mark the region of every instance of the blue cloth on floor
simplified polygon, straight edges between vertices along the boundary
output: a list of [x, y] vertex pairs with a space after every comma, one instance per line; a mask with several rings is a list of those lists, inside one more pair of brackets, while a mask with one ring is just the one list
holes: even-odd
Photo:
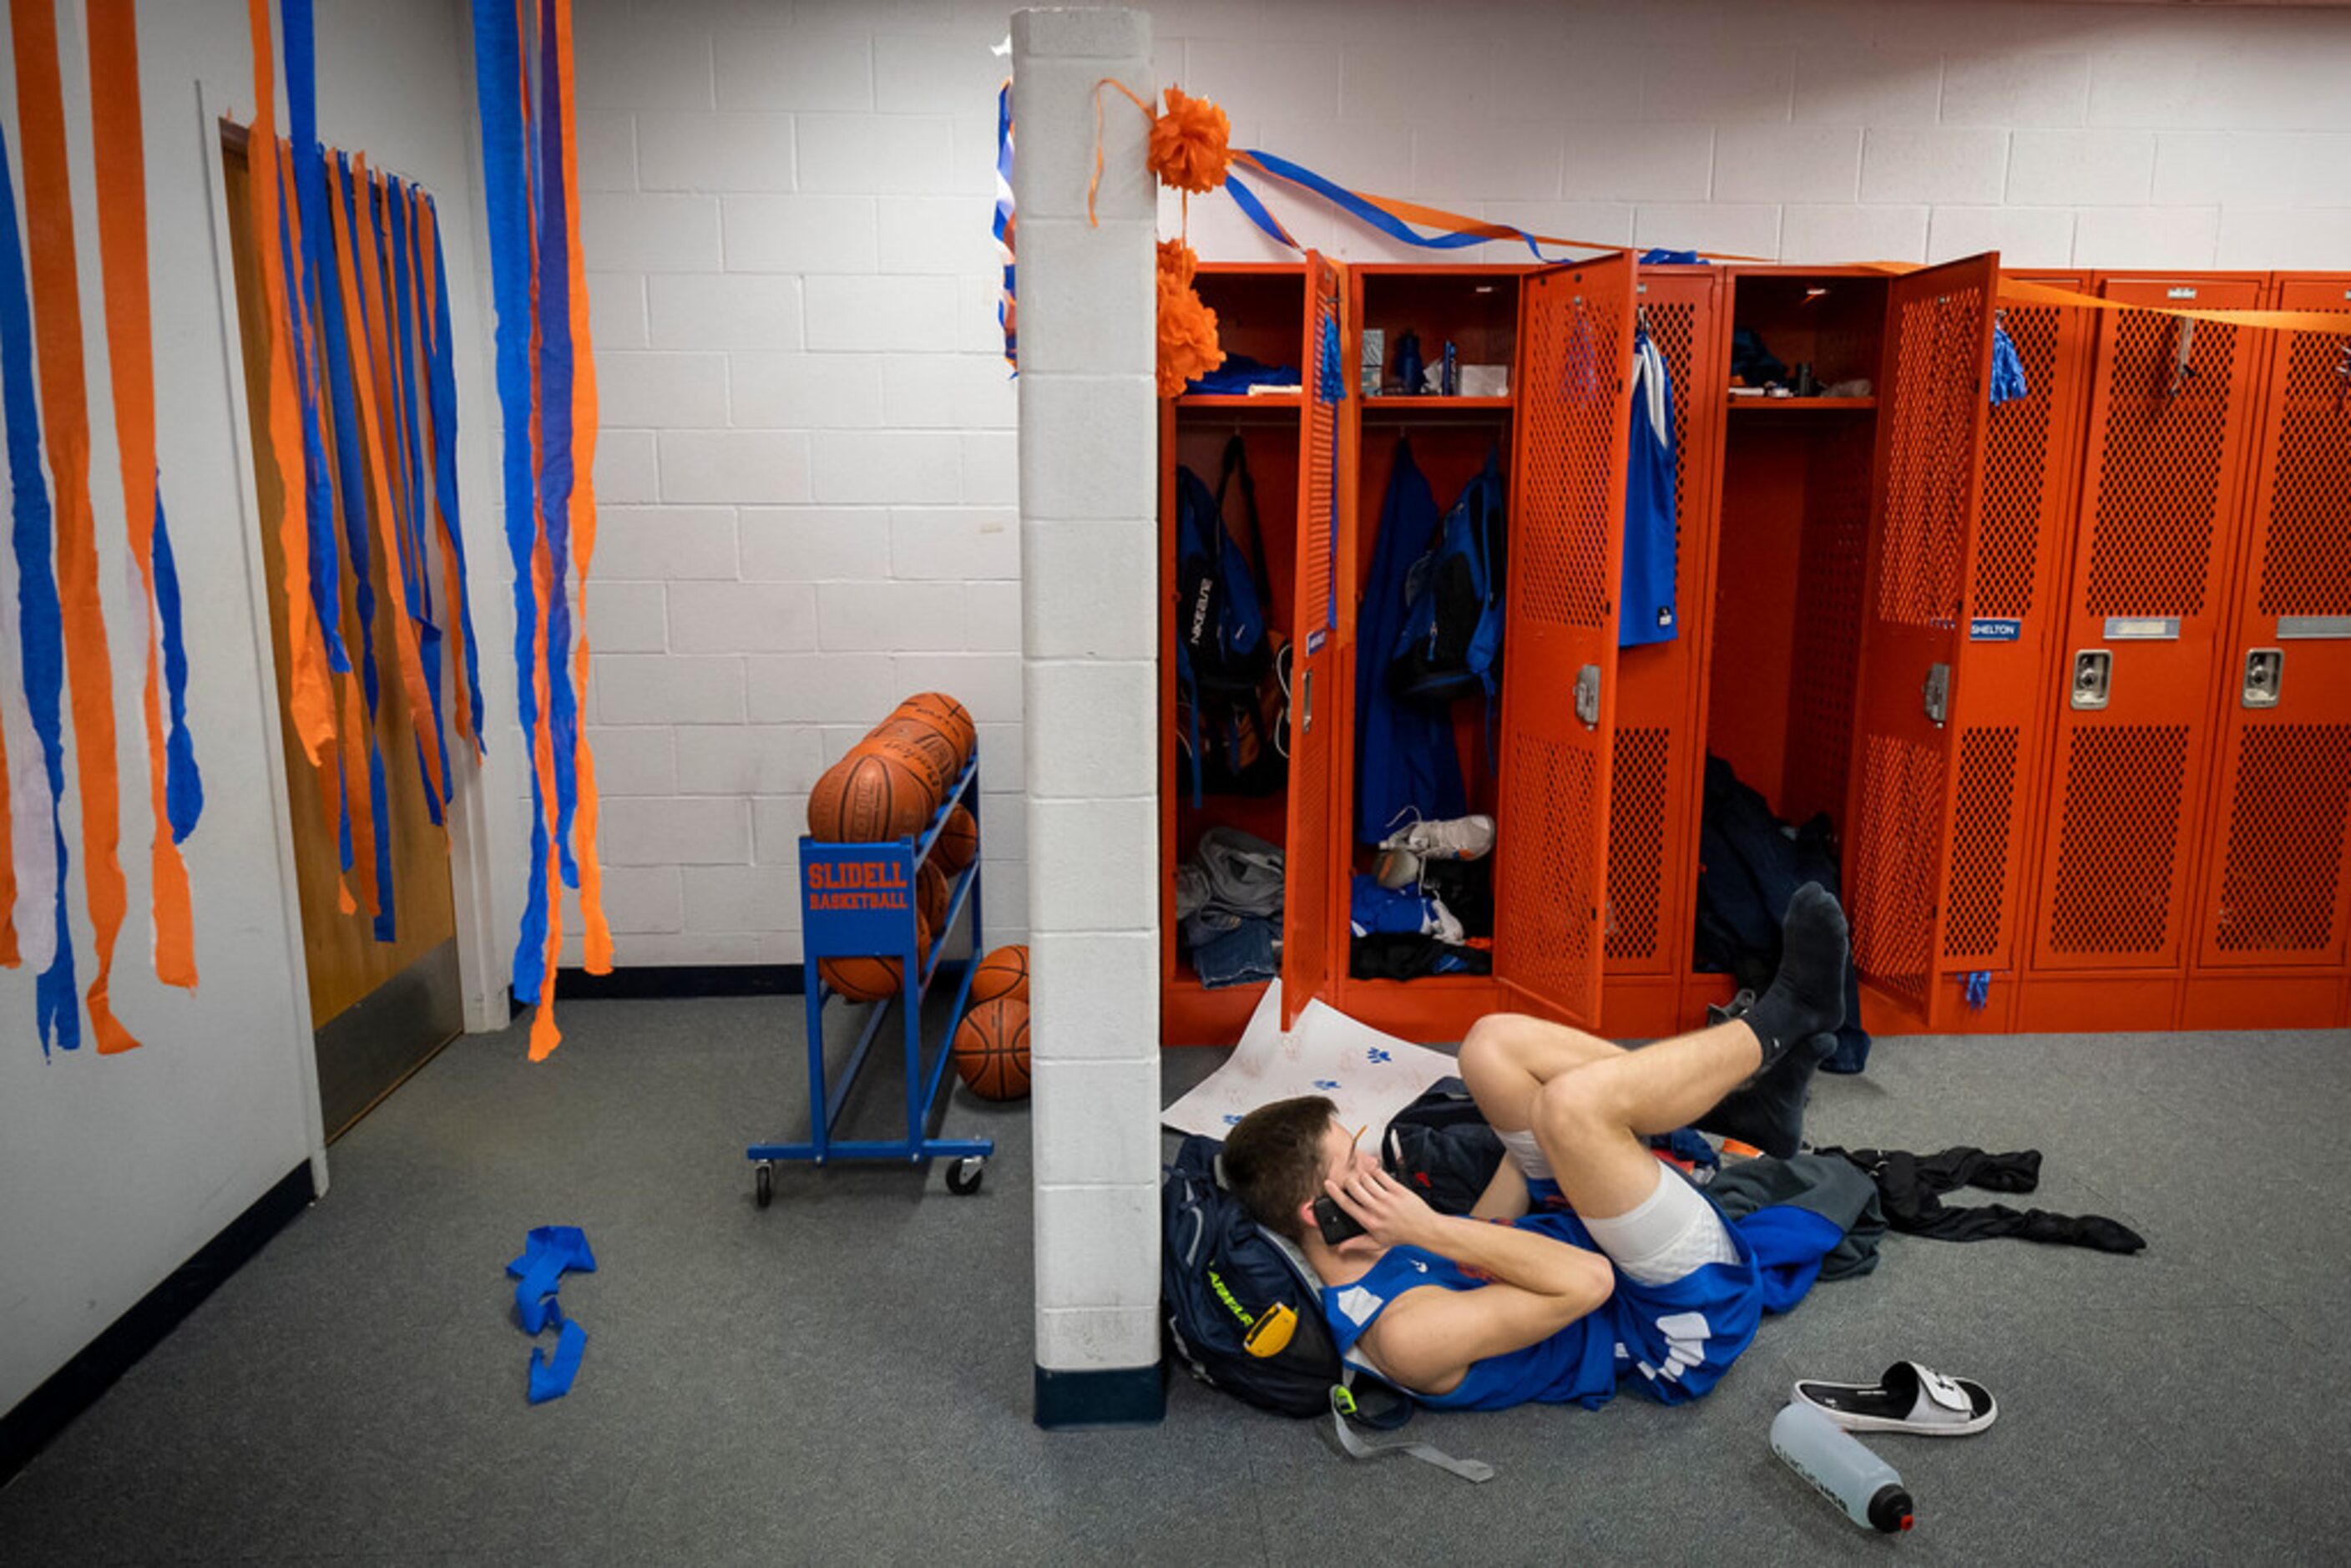
[[532, 1346], [528, 1379], [528, 1400], [533, 1406], [561, 1397], [569, 1392], [576, 1377], [584, 1352], [585, 1332], [577, 1322], [563, 1321], [559, 1341], [551, 1358], [541, 1346]]
[[507, 1266], [507, 1271], [519, 1280], [514, 1292], [518, 1321], [526, 1333], [539, 1333], [550, 1318], [561, 1322], [553, 1296], [564, 1270], [596, 1271], [597, 1265], [583, 1231], [578, 1227], [543, 1226], [530, 1230], [525, 1251]]
[[1273, 979], [1279, 976], [1279, 964], [1274, 950], [1275, 921], [1244, 916], [1230, 929], [1192, 950], [1192, 959], [1205, 987], [1210, 989]]

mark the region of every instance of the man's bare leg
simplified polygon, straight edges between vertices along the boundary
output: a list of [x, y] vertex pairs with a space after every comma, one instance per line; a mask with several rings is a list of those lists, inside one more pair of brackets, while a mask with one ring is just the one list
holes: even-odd
[[1516, 1134], [1532, 1127], [1536, 1096], [1547, 1082], [1587, 1064], [1627, 1054], [1623, 1047], [1587, 1032], [1526, 1015], [1489, 1014], [1473, 1025], [1458, 1052], [1461, 1074], [1486, 1121], [1499, 1132]]

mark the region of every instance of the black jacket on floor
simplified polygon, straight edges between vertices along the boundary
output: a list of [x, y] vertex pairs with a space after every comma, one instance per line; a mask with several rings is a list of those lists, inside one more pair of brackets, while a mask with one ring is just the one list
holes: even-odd
[[2040, 1243], [2085, 1247], [2113, 1253], [2134, 1253], [2145, 1249], [2145, 1239], [2116, 1220], [2095, 1216], [2067, 1217], [2039, 1209], [2019, 1211], [2003, 1204], [1947, 1208], [1939, 1195], [1968, 1186], [1996, 1192], [2028, 1193], [2036, 1190], [2042, 1156], [2039, 1151], [1991, 1154], [1969, 1146], [1956, 1146], [1930, 1155], [1891, 1150], [1824, 1148], [1818, 1154], [1842, 1156], [1869, 1174], [1878, 1189], [1887, 1223], [1895, 1232], [1961, 1242], [2011, 1237]]

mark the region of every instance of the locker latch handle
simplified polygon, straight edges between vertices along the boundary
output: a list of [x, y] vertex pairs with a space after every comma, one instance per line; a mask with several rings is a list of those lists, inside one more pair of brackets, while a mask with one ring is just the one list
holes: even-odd
[[1938, 727], [1943, 726], [1948, 715], [1950, 676], [1950, 665], [1939, 663], [1931, 665], [1923, 686], [1923, 707], [1927, 717]]
[[2278, 706], [2282, 683], [2283, 650], [2271, 648], [2250, 650], [2245, 657], [2241, 699], [2241, 706], [2248, 709], [2271, 708]]
[[1581, 668], [1575, 679], [1573, 689], [1574, 708], [1578, 717], [1589, 728], [1597, 728], [1600, 714], [1601, 673], [1597, 664], [1587, 664]]
[[1310, 666], [1301, 676], [1301, 734], [1311, 734], [1313, 721], [1312, 699], [1313, 695], [1313, 670]]
[[2102, 649], [2079, 650], [2074, 657], [2070, 705], [2075, 710], [2104, 710], [2108, 705], [2111, 667], [2111, 653]]

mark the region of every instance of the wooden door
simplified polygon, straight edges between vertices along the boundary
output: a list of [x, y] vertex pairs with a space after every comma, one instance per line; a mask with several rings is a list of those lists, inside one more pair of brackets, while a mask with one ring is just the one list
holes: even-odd
[[1497, 868], [1496, 976], [1519, 1004], [1583, 1028], [1596, 1028], [1601, 1007], [1620, 583], [1636, 270], [1629, 252], [1595, 261], [1529, 273], [1522, 282], [1520, 309], [1520, 391], [1511, 470]]
[[[2190, 879], [2212, 742], [2211, 706], [2221, 640], [2227, 631], [2230, 536], [2239, 508], [2260, 334], [2251, 329], [2137, 311], [2102, 311], [2089, 408], [2082, 498], [2062, 641], [2052, 678], [2059, 685], [2032, 952], [2038, 971], [2179, 972], [2192, 924]], [[2260, 303], [2258, 281], [2205, 277], [2105, 279], [2101, 293], [2130, 303], [2247, 309]], [[2167, 1024], [2168, 995], [2139, 988], [2146, 1011], [2106, 1014], [2109, 1028]]]
[[[267, 583], [281, 740], [324, 1122], [332, 1138], [463, 1029], [446, 832], [431, 820], [402, 685], [388, 607], [380, 602], [373, 627], [377, 668], [385, 673], [372, 730], [384, 764], [385, 826], [392, 839], [393, 941], [379, 942], [366, 908], [347, 915], [340, 906], [341, 860], [337, 799], [305, 757], [287, 705], [292, 684], [282, 584], [286, 559], [276, 530], [264, 525], [260, 539]], [[244, 130], [224, 126], [225, 186], [259, 515], [274, 519], [281, 500], [277, 469], [267, 447], [269, 391], [267, 321], [251, 230]], [[361, 655], [347, 566], [341, 624], [355, 665]], [[371, 581], [385, 582], [386, 564], [370, 529]], [[364, 813], [365, 764], [361, 759], [350, 810]], [[333, 463], [331, 420], [325, 434]]]
[[1856, 971], [1913, 1016], [1924, 1016], [1932, 977], [1940, 894], [1947, 884], [1956, 783], [1951, 695], [1967, 682], [1959, 618], [1970, 597], [1976, 546], [1998, 257], [1985, 255], [1905, 276], [1889, 286], [1864, 591], [1852, 767], [1845, 819], [1844, 886]]
[[1334, 957], [1343, 943], [1346, 914], [1337, 892], [1351, 835], [1337, 793], [1341, 645], [1339, 607], [1343, 510], [1339, 469], [1339, 403], [1345, 398], [1349, 369], [1342, 308], [1344, 287], [1338, 265], [1311, 251], [1305, 260], [1308, 308], [1301, 354], [1302, 416], [1290, 658], [1290, 750], [1281, 995], [1282, 1027], [1288, 1029], [1311, 998], [1331, 999]]
[[[2283, 279], [2275, 303], [2280, 308], [2343, 312], [2345, 333], [2273, 333], [2255, 447], [2257, 468], [2248, 521], [2248, 552], [2235, 598], [2236, 632], [2220, 649], [2219, 769], [2209, 859], [2197, 907], [2195, 964], [2217, 968], [2276, 967], [2335, 970], [2344, 964], [2351, 913], [2346, 821], [2351, 821], [2351, 554], [2345, 538], [2351, 523], [2351, 275]], [[2323, 1009], [2302, 1020], [2312, 1027], [2331, 1021]]]

